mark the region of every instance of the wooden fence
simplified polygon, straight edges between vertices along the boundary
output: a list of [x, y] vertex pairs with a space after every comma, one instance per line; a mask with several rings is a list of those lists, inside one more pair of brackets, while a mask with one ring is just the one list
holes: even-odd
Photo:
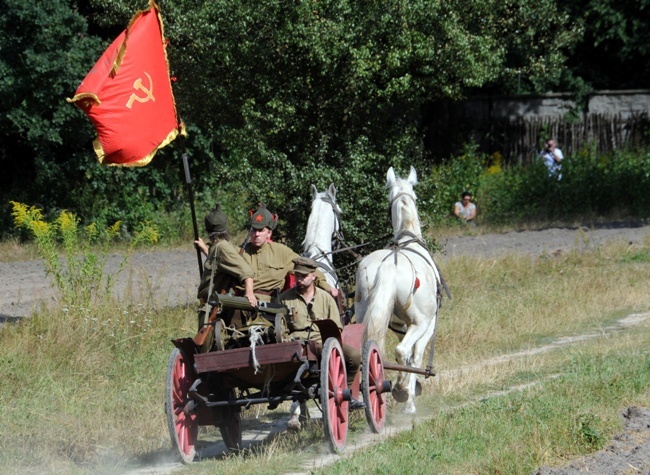
[[562, 116], [522, 117], [514, 118], [493, 118], [488, 122], [472, 124], [466, 117], [455, 120], [447, 115], [445, 124], [434, 120], [429, 126], [426, 138], [426, 144], [434, 158], [445, 158], [452, 154], [459, 154], [463, 145], [473, 141], [478, 144], [480, 151], [489, 154], [500, 152], [508, 164], [518, 163], [525, 164], [533, 162], [537, 157], [546, 138], [554, 137], [565, 156], [574, 156], [587, 147], [591, 147], [598, 153], [605, 153], [629, 147], [647, 146], [650, 142], [650, 122], [647, 111], [625, 115], [604, 113], [598, 114], [584, 114], [582, 120], [568, 120]]

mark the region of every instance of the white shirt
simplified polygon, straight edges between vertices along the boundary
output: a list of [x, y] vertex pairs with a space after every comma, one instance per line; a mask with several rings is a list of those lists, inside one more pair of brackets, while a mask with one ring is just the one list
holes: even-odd
[[557, 175], [559, 180], [561, 178], [561, 174], [559, 173], [561, 169], [561, 163], [560, 163], [556, 162], [555, 157], [561, 162], [564, 158], [561, 150], [556, 147], [553, 152], [544, 150], [540, 153], [540, 157], [547, 168], [549, 172], [549, 176], [553, 176]]

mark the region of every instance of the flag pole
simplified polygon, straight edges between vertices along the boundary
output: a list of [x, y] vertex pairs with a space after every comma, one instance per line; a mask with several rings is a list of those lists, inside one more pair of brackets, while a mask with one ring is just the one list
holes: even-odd
[[[199, 239], [199, 234], [195, 210], [192, 183], [189, 166], [187, 153], [183, 151], [182, 157], [185, 176], [188, 193], [190, 204], [191, 214], [195, 241]], [[203, 263], [200, 249], [196, 248], [198, 263], [199, 270], [201, 278], [203, 275]]]

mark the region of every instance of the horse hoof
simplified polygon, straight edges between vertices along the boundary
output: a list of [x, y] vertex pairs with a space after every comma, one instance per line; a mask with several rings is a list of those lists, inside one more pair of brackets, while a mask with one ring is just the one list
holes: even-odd
[[420, 382], [421, 381], [416, 380], [415, 387], [415, 396], [420, 396], [422, 392], [422, 386]]
[[301, 430], [301, 424], [299, 421], [295, 420], [289, 420], [287, 424], [287, 430], [291, 432], [300, 432]]
[[391, 391], [394, 399], [398, 402], [403, 403], [407, 401], [408, 399], [408, 393], [407, 389], [394, 387]]
[[414, 414], [416, 413], [416, 409], [414, 404], [412, 403], [408, 403], [404, 405], [403, 409], [403, 413], [406, 414]]

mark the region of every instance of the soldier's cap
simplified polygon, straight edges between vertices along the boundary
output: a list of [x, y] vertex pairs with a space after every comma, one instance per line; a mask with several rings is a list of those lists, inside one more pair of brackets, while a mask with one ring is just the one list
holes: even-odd
[[251, 227], [254, 229], [259, 230], [267, 227], [272, 230], [276, 227], [278, 216], [277, 218], [277, 214], [273, 214], [266, 208], [264, 204], [260, 204], [257, 210], [251, 212]]
[[319, 268], [318, 263], [314, 260], [310, 258], [301, 256], [297, 258], [292, 261], [294, 264], [293, 273], [306, 274], [310, 274], [308, 273], [314, 272]]
[[227, 231], [228, 227], [228, 218], [225, 213], [221, 209], [220, 203], [217, 203], [214, 209], [205, 216], [204, 221], [205, 228], [208, 233], [223, 232]]

